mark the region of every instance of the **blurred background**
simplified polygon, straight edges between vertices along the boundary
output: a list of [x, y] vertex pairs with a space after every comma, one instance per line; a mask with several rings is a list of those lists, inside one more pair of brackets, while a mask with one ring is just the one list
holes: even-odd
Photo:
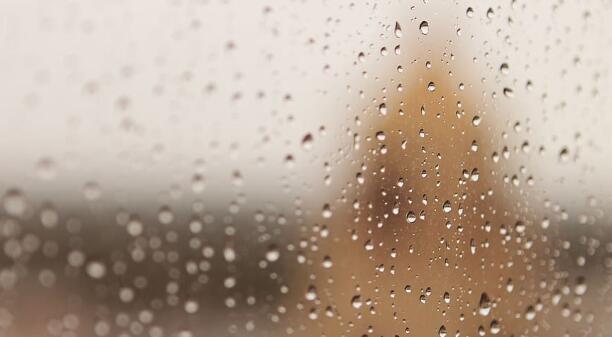
[[612, 123], [611, 81], [612, 29], [606, 22], [612, 7], [607, 1], [294, 1], [172, 0], [132, 1], [1, 0], [0, 9], [0, 155], [0, 336], [149, 336], [153, 337], [238, 336], [612, 336], [612, 215], [612, 155], [608, 133]]

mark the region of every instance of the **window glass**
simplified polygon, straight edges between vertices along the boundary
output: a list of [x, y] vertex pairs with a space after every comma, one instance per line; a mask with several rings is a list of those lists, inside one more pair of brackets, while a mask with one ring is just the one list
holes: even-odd
[[179, 337], [238, 336], [435, 336], [439, 337], [502, 336], [610, 336], [612, 305], [612, 153], [608, 132], [612, 125], [612, 62], [612, 8], [607, 1], [467, 1], [191, 0], [73, 1], [4, 0], [0, 2], [0, 240], [0, 337], [60, 336]]

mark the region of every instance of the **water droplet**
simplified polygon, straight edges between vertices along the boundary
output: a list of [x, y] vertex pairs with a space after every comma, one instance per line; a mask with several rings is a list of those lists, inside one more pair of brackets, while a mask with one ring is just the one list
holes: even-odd
[[203, 175], [199, 174], [195, 174], [192, 179], [192, 189], [194, 193], [200, 193], [205, 190], [206, 185], [205, 180]]
[[27, 208], [27, 202], [21, 191], [16, 189], [9, 189], [5, 194], [3, 198], [3, 205], [5, 210], [9, 215], [18, 217], [23, 215]]
[[329, 204], [325, 204], [323, 207], [322, 212], [322, 216], [327, 219], [331, 218], [333, 214], [331, 208]]
[[439, 337], [446, 337], [447, 335], [447, 331], [445, 326], [443, 325], [439, 328], [438, 333]]
[[162, 224], [166, 225], [171, 224], [174, 220], [174, 214], [172, 210], [167, 206], [163, 206], [159, 209], [158, 214], [158, 221]]
[[415, 214], [411, 211], [407, 213], [406, 218], [409, 223], [413, 223], [415, 222], [417, 218]]
[[530, 321], [534, 319], [536, 315], [536, 312], [534, 307], [532, 306], [530, 306], [526, 309], [525, 318]]
[[278, 260], [280, 256], [280, 252], [277, 248], [276, 246], [270, 246], [268, 250], [265, 255], [267, 260], [270, 262], [274, 262]]
[[332, 267], [333, 265], [333, 264], [332, 260], [330, 256], [325, 256], [323, 260], [322, 265], [323, 267], [328, 269]]
[[187, 314], [192, 314], [196, 313], [199, 309], [199, 303], [193, 300], [189, 300], [185, 302], [184, 307], [185, 312], [189, 313]]
[[579, 296], [581, 296], [585, 294], [587, 290], [587, 285], [584, 277], [578, 277], [574, 289], [574, 293]]
[[106, 266], [102, 263], [97, 261], [93, 261], [89, 263], [88, 262], [86, 269], [87, 274], [92, 278], [96, 279], [100, 279], [105, 276], [106, 272]]
[[479, 126], [481, 122], [481, 118], [478, 116], [474, 116], [472, 120], [472, 125], [477, 127], [478, 126]]
[[362, 296], [356, 295], [351, 299], [351, 303], [352, 307], [356, 309], [360, 309], [362, 307], [363, 303], [361, 297]]
[[445, 213], [449, 213], [452, 210], [450, 200], [449, 202], [448, 200], [444, 202], [443, 206], [443, 210]]
[[491, 334], [495, 334], [494, 335], [498, 334], [501, 330], [501, 328], [497, 320], [492, 320], [490, 324], [490, 330]]
[[505, 96], [507, 97], [510, 98], [514, 97], [514, 93], [512, 89], [507, 87], [506, 86], [503, 90], [504, 97]]
[[517, 221], [515, 225], [515, 231], [518, 233], [524, 233], [526, 228], [525, 223], [521, 221]]
[[79, 267], [83, 265], [85, 261], [86, 257], [84, 253], [78, 250], [73, 250], [67, 255], [68, 264], [74, 267]]
[[381, 103], [378, 108], [379, 112], [383, 115], [387, 115], [388, 111], [385, 103]]
[[507, 63], [503, 63], [501, 64], [499, 69], [502, 74], [507, 75], [509, 72], [509, 65]]
[[102, 193], [100, 186], [95, 182], [91, 181], [90, 182], [86, 182], [83, 187], [83, 193], [86, 199], [90, 201], [93, 201], [99, 199]]
[[397, 38], [401, 38], [402, 34], [401, 26], [400, 26], [399, 22], [396, 21], [394, 31], [395, 35]]
[[56, 163], [50, 158], [46, 157], [40, 159], [36, 164], [36, 170], [38, 177], [42, 180], [51, 180], [55, 178], [56, 174]]
[[358, 55], [358, 59], [361, 63], [365, 62], [365, 54], [362, 52], [361, 51]]
[[474, 11], [472, 7], [468, 7], [466, 10], [466, 16], [470, 18], [472, 18], [474, 14]]
[[479, 314], [483, 316], [487, 316], [490, 313], [491, 309], [491, 301], [487, 294], [483, 292], [481, 295], [479, 302]]
[[569, 149], [566, 147], [565, 147], [561, 149], [559, 153], [559, 160], [563, 162], [567, 162], [569, 159], [570, 158], [569, 153]]
[[52, 207], [48, 206], [41, 210], [40, 214], [41, 224], [46, 228], [53, 228], [57, 226], [59, 219], [59, 215], [57, 211]]
[[495, 14], [493, 9], [491, 8], [489, 8], [486, 13], [487, 18], [491, 19], [495, 17]]
[[310, 150], [312, 147], [313, 139], [314, 141], [312, 134], [310, 133], [306, 133], [308, 134], [304, 135], [301, 141], [301, 143], [302, 147], [306, 150]]
[[131, 302], [134, 298], [135, 294], [133, 289], [128, 287], [122, 287], [119, 291], [119, 297], [122, 302], [127, 303]]
[[317, 296], [317, 292], [315, 287], [310, 285], [306, 293], [305, 294], [305, 299], [309, 301], [313, 301], [316, 300]]
[[223, 252], [224, 258], [226, 261], [227, 262], [233, 262], [236, 258], [236, 253], [232, 246], [231, 248], [230, 246], [226, 247], [225, 248]]
[[512, 293], [513, 289], [514, 289], [514, 285], [512, 280], [513, 279], [509, 278], [506, 285], [506, 290], [508, 293]]
[[475, 182], [479, 180], [479, 173], [478, 169], [474, 168], [471, 173], [470, 175], [470, 179]]
[[429, 32], [429, 26], [427, 21], [422, 21], [419, 26], [419, 28], [421, 32], [423, 35], [427, 35]]
[[235, 277], [234, 277], [231, 276], [224, 279], [224, 286], [227, 290], [228, 289], [234, 288], [237, 282]]
[[127, 223], [126, 228], [127, 232], [132, 236], [139, 236], [143, 231], [143, 223], [135, 219], [132, 219]]

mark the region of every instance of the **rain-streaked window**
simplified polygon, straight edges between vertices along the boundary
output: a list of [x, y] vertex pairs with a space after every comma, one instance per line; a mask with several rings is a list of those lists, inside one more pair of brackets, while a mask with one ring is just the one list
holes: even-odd
[[608, 133], [612, 127], [612, 48], [611, 3], [591, 0], [390, 1], [84, 0], [0, 0], [0, 337], [279, 337], [398, 337], [403, 336], [470, 337], [479, 336], [606, 337], [612, 335], [612, 149]]

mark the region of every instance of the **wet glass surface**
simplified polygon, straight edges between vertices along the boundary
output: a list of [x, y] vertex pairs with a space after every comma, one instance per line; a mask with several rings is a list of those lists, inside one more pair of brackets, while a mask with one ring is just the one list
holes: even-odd
[[612, 152], [608, 133], [612, 125], [612, 61], [612, 5], [604, 1], [234, 1], [197, 0], [67, 1], [4, 0], [0, 4], [0, 228], [0, 336], [120, 336], [180, 337], [215, 336], [436, 336], [612, 336], [612, 290]]

